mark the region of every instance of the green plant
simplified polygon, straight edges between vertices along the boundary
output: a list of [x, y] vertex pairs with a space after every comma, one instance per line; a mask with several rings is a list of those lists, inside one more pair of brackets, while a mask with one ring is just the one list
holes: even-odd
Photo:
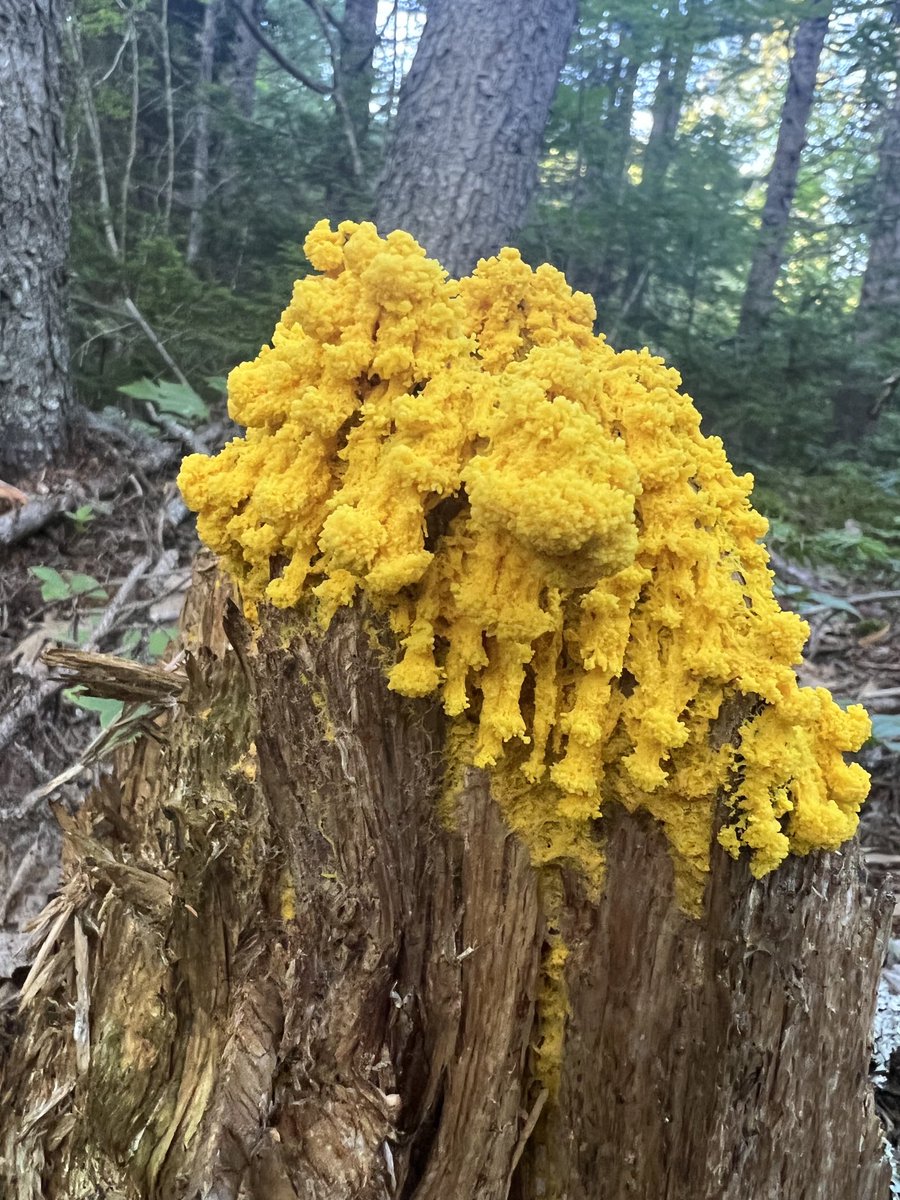
[[209, 409], [206, 403], [193, 388], [185, 384], [162, 381], [157, 382], [144, 378], [135, 382], [119, 386], [117, 390], [130, 397], [150, 402], [159, 411], [190, 423], [199, 423], [208, 419]]
[[64, 697], [70, 702], [89, 712], [96, 713], [99, 717], [101, 728], [105, 730], [122, 715], [124, 704], [121, 700], [92, 696], [80, 685], [63, 691]]
[[179, 631], [176, 627], [167, 626], [154, 629], [149, 635], [147, 645], [148, 655], [153, 659], [159, 658], [165, 653], [172, 641], [176, 639]]
[[871, 714], [872, 729], [871, 742], [893, 753], [900, 753], [900, 714]]
[[52, 602], [72, 599], [81, 596], [91, 599], [108, 599], [108, 594], [98, 580], [87, 574], [76, 572], [61, 572], [49, 566], [32, 566], [27, 569], [41, 584], [42, 599], [46, 602]]
[[83, 504], [72, 512], [68, 512], [64, 514], [74, 525], [78, 533], [83, 533], [89, 524], [96, 518], [96, 514], [92, 505], [88, 504]]

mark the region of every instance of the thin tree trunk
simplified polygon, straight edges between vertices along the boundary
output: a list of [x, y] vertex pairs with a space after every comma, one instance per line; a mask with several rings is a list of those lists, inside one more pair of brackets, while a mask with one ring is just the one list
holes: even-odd
[[857, 313], [857, 338], [865, 344], [877, 341], [889, 331], [896, 337], [900, 332], [900, 13], [895, 22], [895, 37], [897, 41], [897, 76], [891, 101], [887, 110], [880, 148], [876, 183], [875, 214], [869, 234], [869, 250]]
[[674, 157], [676, 145], [675, 141], [685, 96], [687, 82], [694, 55], [694, 43], [685, 42], [665, 55], [661, 61], [652, 110], [652, 123], [643, 159], [640, 190], [653, 200], [658, 197]]
[[622, 307], [617, 320], [620, 326], [628, 317], [639, 325], [642, 302], [655, 259], [660, 253], [661, 210], [666, 178], [676, 153], [676, 138], [695, 50], [693, 41], [682, 37], [677, 45], [665, 47], [662, 54], [652, 109], [652, 125], [643, 157], [641, 176], [636, 195], [639, 217], [639, 235], [630, 257], [629, 267], [621, 289]]
[[799, 173], [802, 151], [806, 141], [808, 120], [814, 98], [818, 67], [828, 26], [831, 7], [830, 0], [817, 0], [813, 15], [800, 22], [796, 34], [790, 63], [788, 87], [783, 107], [774, 159], [768, 182], [760, 229], [743, 298], [739, 322], [739, 337], [752, 340], [761, 333], [773, 310], [776, 285], [782, 266], [789, 233], [789, 221]]
[[168, 236], [171, 219], [171, 213], [174, 195], [176, 146], [175, 141], [174, 102], [171, 53], [169, 34], [169, 0], [161, 0], [159, 22], [163, 79], [163, 102], [166, 124], [166, 174], [162, 190], [163, 202], [163, 232]]
[[510, 0], [506, 3], [471, 0], [432, 0], [415, 59], [401, 90], [400, 104], [377, 206], [377, 222], [383, 233], [395, 228], [406, 228], [453, 274], [465, 273], [481, 256], [492, 254], [515, 234], [522, 223], [536, 182], [537, 160], [548, 112], [575, 20], [576, 0]]
[[[232, 53], [233, 59], [230, 86], [236, 109], [241, 116], [248, 120], [254, 116], [258, 64], [261, 47], [248, 29], [244, 21], [236, 20]], [[259, 22], [264, 12], [264, 0], [239, 0], [242, 10], [250, 21]]]
[[[257, 636], [228, 602], [229, 588], [206, 567], [189, 600], [187, 688], [156, 739], [142, 741], [121, 763], [120, 785], [103, 789], [77, 818], [65, 817], [68, 880], [44, 920], [45, 956], [25, 989], [26, 1019], [7, 1066], [0, 1122], [0, 1168], [9, 1200], [70, 1200], [99, 1191], [134, 1199], [206, 1197], [448, 1200], [562, 1200], [762, 1200], [885, 1200], [888, 1176], [866, 1074], [878, 959], [890, 912], [865, 897], [856, 851], [793, 860], [760, 884], [711, 841], [712, 871], [700, 919], [683, 914], [672, 899], [672, 861], [655, 825], [609, 809], [608, 876], [602, 897], [589, 896], [577, 871], [538, 872], [504, 823], [483, 771], [444, 779], [445, 724], [435, 704], [403, 700], [387, 688], [372, 614], [346, 610], [323, 634], [301, 613], [271, 616]], [[546, 951], [560, 935], [567, 946], [565, 1042], [547, 1051]], [[541, 1076], [534, 1065], [544, 1052], [556, 1069]], [[171, 695], [179, 679], [160, 672]]]
[[69, 232], [69, 185], [64, 138], [61, 69], [61, 33], [65, 16], [62, 0], [0, 0], [0, 429], [0, 472], [7, 477], [47, 463], [65, 448], [74, 402], [68, 371], [68, 340], [66, 310], [66, 279]]
[[637, 83], [642, 61], [631, 28], [625, 23], [617, 27], [618, 43], [616, 56], [605, 67], [593, 85], [607, 91], [609, 100], [603, 123], [603, 153], [587, 155], [587, 165], [572, 202], [575, 212], [582, 205], [590, 209], [603, 206], [605, 235], [599, 261], [586, 261], [583, 250], [572, 254], [566, 266], [566, 276], [572, 287], [590, 292], [601, 306], [613, 291], [613, 280], [622, 270], [619, 229], [628, 187], [628, 172], [632, 156], [632, 123]]
[[371, 181], [371, 157], [369, 144], [371, 128], [370, 104], [374, 82], [373, 58], [377, 39], [377, 0], [346, 0], [338, 32], [329, 31], [334, 71], [334, 141], [337, 146], [346, 141], [352, 151], [344, 169], [329, 178], [326, 202], [329, 215], [334, 221], [370, 215], [374, 197]]
[[899, 3], [894, 9], [892, 25], [897, 55], [897, 77], [890, 102], [885, 113], [873, 199], [873, 217], [869, 232], [869, 249], [855, 321], [854, 337], [856, 353], [851, 356], [846, 374], [833, 398], [835, 428], [839, 438], [856, 443], [875, 425], [882, 407], [892, 398], [893, 390], [884, 386], [887, 365], [883, 351], [885, 342], [900, 337], [900, 7]]
[[222, 9], [223, 0], [211, 0], [204, 10], [203, 22], [198, 37], [198, 66], [195, 108], [195, 125], [191, 182], [190, 212], [185, 259], [188, 264], [196, 263], [202, 246], [204, 214], [209, 188], [210, 126], [210, 89], [212, 84], [217, 28]]
[[362, 150], [371, 124], [370, 104], [374, 82], [373, 58], [377, 40], [377, 27], [376, 23], [378, 0], [346, 0], [340, 24], [340, 40], [339, 73], [348, 113], [356, 131], [357, 141]]

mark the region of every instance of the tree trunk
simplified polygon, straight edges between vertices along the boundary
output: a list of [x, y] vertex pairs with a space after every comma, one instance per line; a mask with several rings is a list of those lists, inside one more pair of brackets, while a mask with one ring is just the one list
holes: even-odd
[[[535, 872], [525, 849], [505, 826], [485, 773], [474, 769], [444, 778], [445, 724], [435, 704], [401, 699], [384, 682], [385, 632], [369, 612], [344, 610], [324, 634], [301, 612], [269, 616], [256, 636], [228, 599], [229, 587], [206, 566], [189, 601], [187, 681], [177, 707], [121, 762], [118, 784], [105, 786], [66, 827], [66, 883], [44, 919], [44, 948], [25, 994], [25, 1019], [6, 1069], [0, 1118], [1, 1170], [9, 1200], [67, 1200], [109, 1193], [133, 1200], [339, 1198], [628, 1200], [745, 1200], [749, 1197], [884, 1200], [889, 1176], [866, 1075], [877, 963], [889, 913], [864, 895], [857, 851], [793, 860], [760, 884], [712, 842], [712, 871], [699, 920], [673, 902], [671, 859], [653, 823], [609, 812], [608, 876], [602, 897], [590, 896], [576, 871]], [[568, 949], [562, 981], [546, 964], [560, 935]]]
[[327, 18], [323, 18], [332, 50], [334, 81], [332, 124], [334, 146], [347, 146], [347, 153], [340, 170], [336, 174], [331, 166], [327, 183], [326, 205], [329, 216], [333, 221], [368, 218], [371, 214], [374, 197], [370, 131], [371, 121], [370, 106], [374, 82], [373, 56], [378, 39], [376, 23], [378, 0], [346, 0], [337, 32], [329, 31]]
[[885, 113], [874, 192], [873, 217], [869, 232], [869, 249], [855, 321], [855, 352], [850, 358], [847, 372], [833, 398], [834, 423], [838, 437], [849, 442], [857, 442], [872, 429], [884, 404], [891, 399], [894, 389], [887, 387], [884, 378], [889, 368], [886, 342], [900, 338], [900, 5], [895, 5], [892, 22], [897, 54], [897, 77], [890, 103]]
[[575, 20], [576, 0], [432, 0], [415, 59], [401, 91], [400, 104], [377, 207], [377, 223], [383, 233], [395, 228], [408, 229], [451, 274], [465, 273], [479, 258], [493, 253], [514, 235], [523, 222], [536, 180], [537, 160], [549, 108]]
[[68, 374], [68, 340], [66, 310], [66, 277], [69, 229], [69, 187], [64, 138], [61, 69], [61, 33], [64, 16], [62, 0], [0, 0], [0, 235], [0, 428], [0, 474], [8, 476], [45, 464], [65, 448], [74, 401]]
[[685, 42], [664, 54], [660, 65], [652, 111], [652, 124], [643, 160], [640, 190], [652, 199], [658, 197], [675, 154], [675, 141], [685, 96], [687, 82], [694, 55], [693, 43]]
[[800, 22], [796, 33], [789, 71], [789, 78], [772, 169], [770, 173], [759, 233], [744, 294], [739, 322], [739, 337], [752, 340], [761, 333], [773, 309], [775, 288], [782, 265], [789, 232], [789, 219], [796, 190], [802, 151], [806, 141], [807, 124], [814, 97], [818, 67], [830, 16], [831, 0], [817, 0], [813, 7], [815, 14]]
[[373, 57], [377, 41], [377, 0], [346, 0], [340, 26], [340, 44], [339, 67], [342, 89], [348, 113], [353, 124], [359, 146], [363, 148], [371, 121], [370, 106], [374, 81]]
[[897, 55], [897, 76], [890, 104], [886, 112], [876, 179], [874, 217], [869, 234], [869, 250], [857, 314], [857, 335], [860, 342], [867, 344], [878, 341], [888, 333], [896, 337], [900, 331], [900, 5], [893, 20]]
[[595, 297], [601, 318], [604, 306], [613, 290], [613, 282], [623, 269], [621, 244], [624, 237], [621, 227], [622, 215], [626, 210], [624, 202], [630, 185], [628, 175], [633, 149], [632, 122], [637, 82], [643, 60], [642, 48], [628, 23], [617, 23], [614, 27], [617, 37], [616, 53], [611, 61], [607, 60], [593, 78], [589, 74], [581, 86], [587, 90], [597, 87], [609, 97], [602, 124], [601, 149], [597, 148], [596, 131], [582, 125], [582, 138], [586, 135], [590, 148], [578, 149], [585, 164], [583, 175], [577, 179], [571, 204], [574, 213], [583, 208], [593, 215], [599, 209], [603, 214], [601, 223], [605, 231], [603, 244], [595, 247], [593, 256], [578, 245], [569, 254], [565, 269], [567, 280], [573, 288], [586, 291]]
[[[235, 20], [230, 87], [238, 113], [247, 120], [252, 119], [254, 113], [258, 64], [261, 47], [242, 20]], [[257, 22], [261, 19], [264, 6], [262, 0], [239, 0], [243, 12], [249, 20]]]
[[189, 223], [185, 258], [188, 264], [194, 264], [199, 256], [202, 244], [204, 211], [209, 191], [210, 120], [210, 89], [212, 84], [217, 28], [222, 9], [222, 0], [211, 0], [204, 8], [203, 22], [198, 37], [198, 67], [194, 125], [194, 134]]
[[676, 138], [694, 54], [694, 42], [683, 37], [676, 45], [666, 45], [662, 53], [652, 109], [652, 125], [643, 157], [641, 178], [635, 198], [641, 215], [638, 240], [631, 253], [629, 266], [621, 291], [621, 307], [618, 318], [619, 326], [627, 317], [639, 325], [639, 315], [653, 261], [660, 253], [660, 231], [665, 180], [675, 156]]

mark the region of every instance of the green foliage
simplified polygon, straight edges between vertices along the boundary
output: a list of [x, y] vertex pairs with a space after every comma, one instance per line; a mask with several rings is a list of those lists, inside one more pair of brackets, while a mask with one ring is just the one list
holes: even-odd
[[42, 599], [47, 602], [53, 602], [83, 597], [90, 599], [108, 599], [108, 593], [93, 576], [77, 572], [61, 572], [50, 566], [32, 566], [27, 569], [41, 584]]
[[84, 532], [88, 525], [96, 518], [96, 514], [92, 505], [88, 504], [82, 504], [72, 512], [67, 512], [63, 515], [73, 523], [78, 534]]
[[63, 691], [64, 698], [80, 708], [98, 715], [101, 729], [107, 729], [121, 716], [124, 708], [124, 703], [120, 700], [91, 696], [82, 685]]
[[775, 552], [792, 562], [830, 569], [845, 578], [893, 578], [900, 569], [900, 471], [893, 467], [882, 468], [853, 461], [838, 461], [814, 473], [759, 467], [753, 502], [770, 518], [770, 530], [767, 542]]
[[871, 742], [894, 754], [900, 753], [900, 715], [888, 714], [871, 714], [872, 733]]
[[123, 394], [133, 398], [148, 401], [160, 412], [171, 415], [193, 424], [200, 423], [209, 418], [209, 407], [191, 386], [165, 381], [156, 382], [146, 379], [142, 379], [133, 383], [119, 386], [117, 390]]
[[159, 658], [165, 653], [172, 642], [178, 638], [178, 627], [167, 626], [157, 628], [150, 632], [147, 642], [147, 651], [150, 658], [155, 659]]

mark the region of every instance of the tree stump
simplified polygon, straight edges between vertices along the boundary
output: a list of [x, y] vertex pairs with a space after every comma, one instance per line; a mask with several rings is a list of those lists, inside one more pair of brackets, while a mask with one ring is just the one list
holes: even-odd
[[[651, 818], [609, 813], [606, 888], [593, 899], [575, 873], [535, 873], [526, 849], [505, 826], [484, 771], [444, 772], [447, 726], [435, 703], [399, 698], [384, 683], [389, 642], [364, 609], [343, 610], [324, 634], [299, 613], [264, 613], [260, 630], [251, 629], [230, 600], [230, 586], [208, 565], [198, 575], [186, 615], [188, 693], [158, 724], [159, 733], [123, 753], [117, 773], [75, 818], [65, 817], [65, 883], [49, 911], [17, 1038], [4, 1065], [1, 1190], [12, 1200], [72, 1200], [103, 1195], [135, 1200], [338, 1198], [625, 1200], [630, 1197], [874, 1200], [888, 1196], [889, 1174], [866, 1072], [876, 981], [889, 912], [864, 891], [857, 849], [793, 859], [760, 883], [715, 844], [701, 916], [686, 915], [674, 901], [670, 855]], [[559, 971], [551, 952], [559, 937], [569, 950]]]

